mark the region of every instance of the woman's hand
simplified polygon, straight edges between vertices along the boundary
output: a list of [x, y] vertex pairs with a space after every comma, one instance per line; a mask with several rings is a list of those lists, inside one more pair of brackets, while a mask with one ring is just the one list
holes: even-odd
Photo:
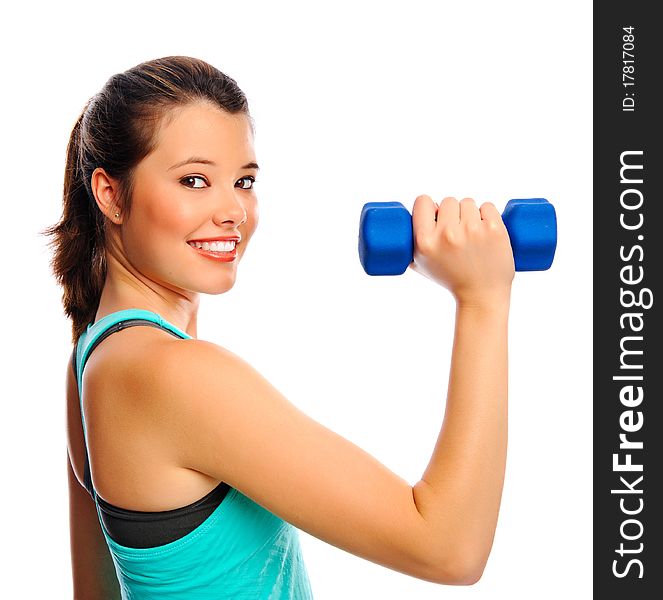
[[414, 245], [413, 261], [409, 267], [450, 290], [459, 305], [483, 305], [509, 298], [512, 281], [515, 273], [514, 261], [509, 236], [500, 214], [492, 203], [484, 202], [479, 209], [472, 198], [464, 198], [459, 202], [453, 197], [445, 197], [438, 207], [427, 194], [416, 197], [412, 213]]

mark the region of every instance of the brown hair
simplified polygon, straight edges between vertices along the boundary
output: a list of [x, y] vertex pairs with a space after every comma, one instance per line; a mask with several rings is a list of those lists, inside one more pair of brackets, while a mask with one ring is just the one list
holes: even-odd
[[91, 175], [98, 166], [118, 181], [118, 207], [127, 217], [131, 211], [134, 168], [156, 147], [158, 130], [175, 115], [171, 110], [196, 102], [205, 102], [229, 113], [246, 115], [253, 128], [254, 124], [249, 112], [247, 99], [235, 80], [204, 61], [186, 56], [169, 56], [141, 63], [124, 72], [111, 76], [100, 91], [89, 99], [74, 126], [67, 146], [63, 196], [63, 212], [59, 222], [40, 233], [53, 237], [47, 244], [55, 249], [49, 265], [63, 291], [62, 300], [66, 316], [72, 320], [72, 342], [76, 343], [88, 324], [94, 320], [106, 276], [106, 216], [99, 210], [91, 190]]

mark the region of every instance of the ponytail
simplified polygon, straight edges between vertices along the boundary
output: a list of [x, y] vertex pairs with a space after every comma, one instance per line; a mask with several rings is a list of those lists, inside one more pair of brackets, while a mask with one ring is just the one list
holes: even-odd
[[105, 280], [106, 272], [103, 213], [96, 207], [88, 182], [84, 175], [81, 157], [81, 129], [85, 111], [84, 109], [73, 128], [67, 147], [63, 195], [63, 214], [58, 223], [46, 229], [43, 233], [54, 238], [47, 244], [55, 249], [50, 264], [58, 283], [63, 289], [62, 300], [66, 316], [72, 320], [72, 342], [76, 343], [88, 324], [94, 320]]

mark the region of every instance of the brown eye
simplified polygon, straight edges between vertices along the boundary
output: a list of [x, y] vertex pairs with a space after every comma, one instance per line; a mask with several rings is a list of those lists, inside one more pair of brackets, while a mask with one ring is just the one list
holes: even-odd
[[[198, 179], [203, 181], [207, 184], [206, 180], [203, 177], [199, 176], [187, 176], [181, 179], [180, 178], [180, 183], [192, 180], [194, 180]], [[185, 187], [189, 187], [192, 189], [200, 189], [205, 186], [190, 186], [185, 184], [184, 183]]]
[[253, 189], [253, 185], [256, 181], [254, 177], [252, 176], [247, 176], [245, 177], [244, 177], [239, 180], [240, 182], [249, 180], [248, 181], [252, 184], [248, 187], [242, 186], [242, 189]]

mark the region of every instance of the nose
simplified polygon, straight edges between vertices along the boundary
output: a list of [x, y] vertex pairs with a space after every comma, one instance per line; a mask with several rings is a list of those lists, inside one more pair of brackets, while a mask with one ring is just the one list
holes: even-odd
[[223, 190], [215, 200], [213, 216], [213, 223], [220, 225], [231, 221], [236, 227], [246, 222], [247, 218], [247, 214], [239, 190], [233, 188], [231, 191]]

